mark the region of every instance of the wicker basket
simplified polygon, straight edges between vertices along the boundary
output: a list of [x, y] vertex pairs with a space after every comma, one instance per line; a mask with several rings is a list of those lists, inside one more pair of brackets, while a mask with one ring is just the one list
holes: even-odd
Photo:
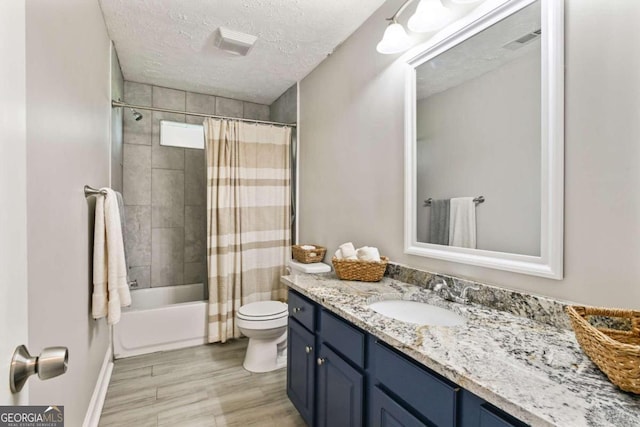
[[[566, 310], [570, 318], [577, 339], [583, 350], [596, 365], [606, 374], [610, 381], [625, 391], [640, 394], [640, 311], [601, 308], [578, 306], [568, 306]], [[624, 331], [606, 328], [596, 328], [589, 323], [587, 316], [600, 316], [624, 318], [631, 321], [631, 330]]]
[[381, 256], [381, 262], [356, 260], [332, 258], [332, 261], [337, 277], [342, 280], [349, 280], [371, 282], [376, 282], [381, 280], [385, 272], [388, 261], [387, 257]]
[[299, 245], [292, 245], [292, 252], [293, 258], [299, 262], [307, 264], [310, 263], [321, 262], [323, 259], [326, 252], [326, 248], [318, 245], [313, 245], [316, 249], [308, 250], [304, 249]]

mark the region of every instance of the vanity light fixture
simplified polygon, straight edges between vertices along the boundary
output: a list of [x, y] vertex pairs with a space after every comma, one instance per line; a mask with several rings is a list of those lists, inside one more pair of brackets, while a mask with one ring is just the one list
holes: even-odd
[[436, 31], [442, 28], [452, 20], [453, 14], [451, 10], [443, 6], [441, 0], [420, 0], [420, 1], [414, 14], [409, 19], [407, 24], [409, 29], [414, 32], [422, 33]]
[[[454, 16], [454, 12], [444, 5], [441, 0], [420, 0], [415, 12], [409, 19], [407, 24], [409, 29], [413, 32], [420, 33], [434, 32], [442, 28], [453, 20]], [[402, 52], [411, 47], [411, 39], [407, 34], [403, 26], [397, 22], [397, 18], [408, 6], [414, 0], [406, 0], [394, 15], [386, 20], [391, 21], [384, 33], [382, 40], [378, 43], [376, 48], [379, 53], [386, 54], [393, 54]], [[454, 3], [461, 4], [469, 4], [481, 2], [483, 0], [449, 0]]]
[[395, 17], [385, 31], [382, 40], [378, 43], [376, 48], [379, 53], [386, 54], [393, 54], [402, 52], [408, 49], [411, 45], [411, 40], [402, 25], [396, 22]]

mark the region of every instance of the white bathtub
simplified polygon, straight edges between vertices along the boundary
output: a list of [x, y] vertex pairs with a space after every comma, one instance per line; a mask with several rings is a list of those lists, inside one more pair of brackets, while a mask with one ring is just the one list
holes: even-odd
[[114, 326], [113, 331], [114, 357], [120, 358], [205, 344], [207, 343], [207, 303], [204, 299], [205, 293], [203, 284], [188, 285], [152, 288], [135, 290], [131, 290], [132, 302], [131, 307], [123, 309], [120, 322]]

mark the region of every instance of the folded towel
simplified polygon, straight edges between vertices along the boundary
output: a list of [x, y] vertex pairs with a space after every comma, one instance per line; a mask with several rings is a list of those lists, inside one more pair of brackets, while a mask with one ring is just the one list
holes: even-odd
[[342, 252], [339, 248], [334, 254], [334, 257], [338, 259], [342, 259], [343, 257]]
[[449, 245], [452, 246], [468, 248], [476, 248], [476, 225], [475, 204], [472, 197], [463, 197], [461, 198], [452, 198], [450, 201], [450, 220]]
[[122, 232], [124, 253], [125, 261], [125, 267], [127, 274], [127, 283], [129, 283], [129, 275], [128, 277], [129, 268], [127, 248], [127, 238], [125, 224], [126, 224], [125, 215], [125, 210], [123, 197], [121, 193], [117, 191], [113, 191], [116, 194], [120, 219], [121, 228]]
[[357, 254], [354, 246], [352, 242], [348, 242], [338, 246], [341, 251], [343, 258], [350, 259], [357, 259]]
[[105, 188], [107, 194], [103, 197], [97, 197], [96, 206], [94, 236], [94, 288], [92, 298], [92, 316], [97, 319], [106, 316], [108, 324], [116, 324], [120, 318], [120, 307], [131, 305], [131, 299], [127, 279], [127, 273], [121, 224], [117, 200], [117, 196], [113, 190]]
[[381, 260], [380, 256], [379, 251], [376, 247], [368, 247], [367, 246], [357, 249], [357, 257], [359, 260], [380, 262]]
[[312, 250], [316, 249], [316, 247], [312, 245], [304, 245], [300, 246], [301, 249], [306, 250]]
[[432, 200], [430, 207], [430, 215], [428, 233], [428, 243], [443, 245], [449, 245], [450, 217], [450, 201], [446, 199], [444, 200]]

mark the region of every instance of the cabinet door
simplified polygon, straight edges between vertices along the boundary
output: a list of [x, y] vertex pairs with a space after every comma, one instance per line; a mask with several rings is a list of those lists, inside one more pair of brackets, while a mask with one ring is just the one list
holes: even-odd
[[289, 318], [288, 333], [288, 344], [287, 355], [288, 359], [287, 370], [287, 395], [308, 425], [312, 425], [314, 416], [314, 391], [315, 387], [314, 378], [315, 361], [314, 340], [314, 335], [309, 332], [295, 320]]
[[321, 346], [317, 356], [318, 406], [317, 420], [320, 427], [358, 427], [363, 425], [363, 375], [326, 346]]
[[371, 413], [373, 418], [369, 423], [374, 427], [426, 427], [426, 425], [416, 418], [403, 407], [388, 396], [376, 386], [372, 390], [372, 409]]

